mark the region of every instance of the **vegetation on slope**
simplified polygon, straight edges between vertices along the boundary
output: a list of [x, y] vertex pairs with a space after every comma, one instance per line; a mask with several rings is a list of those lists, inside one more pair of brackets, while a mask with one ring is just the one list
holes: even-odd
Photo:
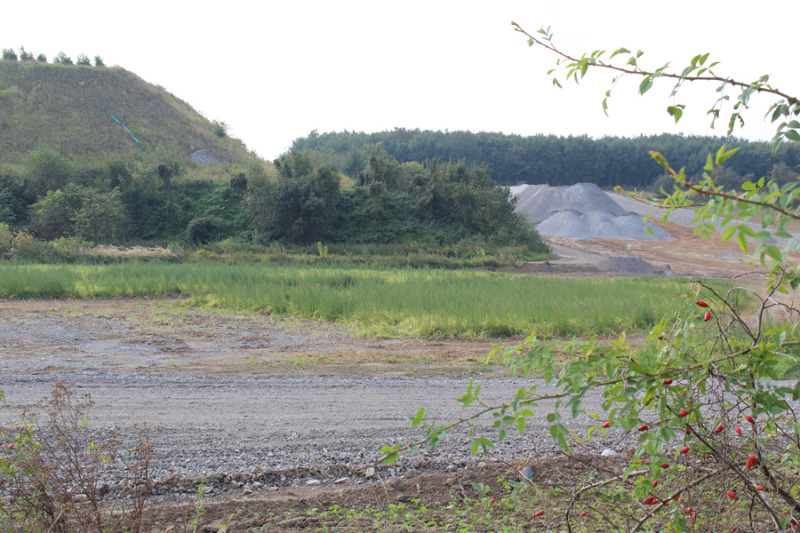
[[[418, 241], [444, 246], [466, 242], [479, 246], [525, 245], [533, 253], [547, 250], [529, 224], [513, 213], [513, 198], [490, 179], [487, 167], [434, 161], [402, 165], [375, 146], [358, 170], [355, 182], [324, 165], [315, 164], [307, 154], [291, 151], [271, 164], [258, 160], [238, 141], [226, 137], [224, 124], [208, 121], [179, 99], [120, 68], [91, 67], [84, 59], [77, 65], [60, 58], [57, 64], [30, 60], [19, 61], [6, 54], [0, 64], [0, 218], [17, 241], [4, 255], [29, 257], [30, 236], [43, 240], [70, 239], [100, 243], [142, 242], [204, 244], [225, 239], [260, 244], [279, 242], [297, 245], [320, 242], [381, 243]], [[199, 165], [188, 157], [201, 148], [217, 159], [220, 165]]]
[[148, 155], [122, 126], [112, 118], [112, 114], [129, 129], [148, 151], [163, 159], [171, 158], [186, 161], [193, 151], [204, 149], [222, 162], [244, 164], [254, 158], [240, 141], [225, 136], [219, 125], [203, 117], [187, 104], [161, 88], [151, 85], [134, 74], [119, 67], [103, 68], [80, 65], [51, 64], [32, 61], [21, 62], [1, 60], [0, 68], [0, 164], [20, 163], [30, 152], [40, 147], [47, 147], [73, 160], [102, 161], [114, 159], [143, 158]]

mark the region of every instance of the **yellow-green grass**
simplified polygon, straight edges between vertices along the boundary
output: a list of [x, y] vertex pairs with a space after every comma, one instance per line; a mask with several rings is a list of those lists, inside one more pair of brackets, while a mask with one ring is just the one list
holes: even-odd
[[635, 333], [649, 330], [662, 316], [680, 307], [688, 281], [674, 278], [557, 279], [490, 272], [291, 265], [287, 266], [205, 263], [133, 262], [107, 265], [46, 265], [15, 263], [0, 264], [0, 298], [72, 298], [76, 299], [146, 297], [178, 294], [185, 297], [188, 305], [302, 317], [344, 323], [362, 334], [385, 336], [467, 337], [475, 338], [522, 335], [535, 331], [542, 336]]

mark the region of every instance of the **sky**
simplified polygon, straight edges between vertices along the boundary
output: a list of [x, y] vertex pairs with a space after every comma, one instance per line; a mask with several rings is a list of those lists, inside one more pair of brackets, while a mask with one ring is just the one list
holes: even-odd
[[[353, 131], [375, 132], [400, 128], [414, 129], [488, 131], [525, 135], [635, 136], [659, 132], [724, 136], [725, 123], [711, 131], [706, 113], [716, 98], [716, 85], [688, 86], [670, 98], [671, 83], [658, 84], [644, 96], [637, 96], [638, 80], [623, 79], [613, 89], [607, 118], [600, 103], [611, 84], [611, 74], [591, 71], [579, 84], [562, 82], [564, 89], [556, 89], [546, 71], [554, 67], [556, 56], [541, 47], [528, 47], [526, 37], [512, 30], [512, 20], [531, 33], [550, 26], [557, 46], [573, 56], [599, 49], [612, 51], [621, 47], [645, 51], [639, 64], [656, 69], [669, 61], [679, 71], [697, 54], [710, 52], [719, 63], [716, 73], [749, 82], [766, 73], [773, 85], [791, 94], [800, 94], [800, 73], [795, 60], [798, 0], [749, 2], [705, 0], [658, 2], [615, 0], [369, 0], [228, 0], [224, 1], [142, 0], [135, 2], [30, 0], [3, 5], [0, 48], [24, 49], [53, 59], [61, 50], [74, 59], [81, 53], [101, 56], [107, 65], [120, 66], [171, 92], [208, 118], [226, 123], [229, 134], [269, 161], [289, 149], [293, 140], [310, 132]], [[775, 128], [762, 118], [773, 99], [756, 98], [739, 136], [768, 141]], [[665, 109], [674, 104], [687, 105], [684, 118], [676, 125]]]

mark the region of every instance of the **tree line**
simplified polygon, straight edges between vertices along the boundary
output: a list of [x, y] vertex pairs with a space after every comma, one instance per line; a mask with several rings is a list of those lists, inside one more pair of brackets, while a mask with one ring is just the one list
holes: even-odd
[[[13, 48], [6, 48], [2, 50], [2, 59], [8, 61], [18, 61], [22, 62], [35, 61], [43, 63], [47, 63], [47, 55], [40, 53], [34, 57], [34, 54], [25, 50], [24, 46], [20, 46], [18, 54]], [[53, 64], [91, 66], [92, 62], [89, 57], [82, 53], [77, 56], [75, 61], [61, 50], [53, 59]], [[94, 58], [94, 66], [104, 68], [105, 64], [101, 56], [97, 55]]]
[[72, 238], [101, 243], [123, 243], [140, 242], [165, 243], [182, 241], [198, 244], [230, 238], [245, 242], [303, 244], [319, 242], [386, 243], [419, 241], [447, 245], [465, 241], [489, 245], [525, 244], [536, 250], [542, 243], [529, 223], [513, 211], [515, 202], [508, 190], [492, 180], [488, 166], [437, 160], [400, 163], [376, 144], [353, 180], [326, 165], [315, 164], [312, 152], [289, 151], [270, 164], [256, 160], [240, 171], [232, 172], [226, 183], [191, 178], [196, 168], [178, 161], [109, 161], [102, 163], [75, 163], [52, 149], [40, 148], [29, 153], [17, 173], [0, 175], [0, 222], [44, 240]]
[[684, 162], [690, 178], [700, 178], [708, 153], [716, 152], [722, 144], [744, 148], [724, 166], [725, 182], [735, 186], [754, 177], [773, 176], [782, 181], [796, 178], [796, 168], [800, 163], [800, 147], [793, 143], [782, 146], [776, 157], [772, 158], [769, 143], [706, 136], [654, 135], [631, 138], [609, 137], [594, 139], [587, 136], [562, 137], [551, 135], [520, 136], [499, 133], [459, 131], [449, 132], [397, 128], [393, 130], [374, 133], [350, 132], [312, 133], [293, 142], [292, 149], [312, 151], [315, 162], [329, 165], [348, 176], [355, 177], [375, 144], [383, 146], [387, 153], [401, 162], [437, 159], [441, 161], [464, 161], [468, 164], [483, 164], [491, 168], [493, 180], [506, 185], [527, 184], [571, 185], [581, 182], [590, 182], [604, 188], [620, 186], [642, 190], [659, 186], [658, 181], [665, 173], [649, 156], [649, 150], [658, 151], [670, 160]]

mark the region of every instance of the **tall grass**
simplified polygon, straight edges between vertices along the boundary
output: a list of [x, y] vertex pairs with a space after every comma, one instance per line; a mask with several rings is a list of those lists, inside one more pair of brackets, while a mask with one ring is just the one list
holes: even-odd
[[211, 262], [185, 264], [155, 262], [133, 263], [104, 265], [38, 265], [15, 263], [0, 264], [0, 298], [93, 298], [152, 297], [168, 294], [179, 294], [187, 297], [187, 305], [288, 315], [344, 323], [365, 334], [395, 336], [459, 337], [488, 337], [529, 334], [534, 329], [542, 335], [614, 334], [647, 330], [662, 316], [678, 306], [688, 283], [681, 279], [629, 278], [569, 280], [505, 274], [492, 272], [304, 266], [229, 265]]

